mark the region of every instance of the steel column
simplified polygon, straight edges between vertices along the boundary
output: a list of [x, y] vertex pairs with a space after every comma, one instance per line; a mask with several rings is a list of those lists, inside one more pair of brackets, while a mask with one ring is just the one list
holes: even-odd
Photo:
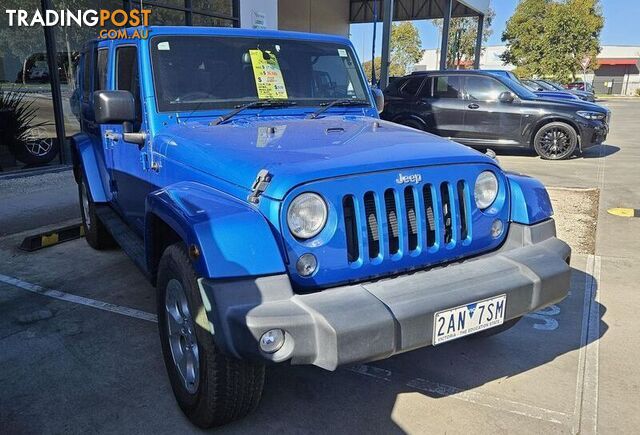
[[452, 13], [452, 6], [453, 0], [446, 0], [445, 8], [444, 12], [442, 36], [440, 55], [440, 70], [445, 70], [447, 65], [447, 57], [449, 38], [449, 34], [450, 24]]
[[[46, 53], [47, 61], [48, 65], [54, 117], [56, 134], [59, 146], [60, 162], [64, 164], [71, 164], [71, 157], [68, 142], [67, 144], [64, 123], [64, 116], [61, 92], [61, 85], [58, 71], [57, 52], [55, 37], [55, 31], [56, 27], [50, 26], [44, 26]], [[51, 4], [51, 0], [41, 0], [41, 7], [43, 15], [49, 10], [53, 8]]]
[[[393, 18], [394, 0], [383, 0], [384, 5], [383, 8], [383, 32], [382, 45], [381, 66], [380, 89], [384, 89], [388, 86], [389, 80], [390, 47], [390, 40]], [[375, 67], [375, 61], [373, 67]]]
[[479, 70], [480, 66], [480, 60], [482, 51], [483, 29], [484, 19], [484, 15], [479, 15], [478, 18], [477, 32], [476, 43], [474, 53], [474, 68]]

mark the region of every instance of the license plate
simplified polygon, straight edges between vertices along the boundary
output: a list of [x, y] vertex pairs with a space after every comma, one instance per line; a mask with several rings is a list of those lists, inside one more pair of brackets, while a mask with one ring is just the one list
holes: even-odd
[[495, 297], [445, 310], [437, 312], [434, 316], [434, 322], [433, 345], [435, 345], [503, 324], [506, 307], [506, 295], [501, 295]]

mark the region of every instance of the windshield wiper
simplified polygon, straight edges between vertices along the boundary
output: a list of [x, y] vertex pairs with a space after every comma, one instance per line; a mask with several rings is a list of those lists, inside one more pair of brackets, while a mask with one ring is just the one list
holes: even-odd
[[314, 112], [306, 116], [307, 119], [314, 119], [327, 110], [332, 107], [337, 106], [355, 106], [370, 105], [369, 101], [364, 99], [345, 99], [339, 99], [329, 102], [321, 104], [321, 107]]
[[211, 126], [220, 124], [225, 122], [239, 113], [246, 109], [252, 108], [275, 107], [284, 107], [296, 105], [296, 103], [292, 101], [282, 100], [277, 100], [263, 99], [261, 100], [257, 100], [241, 105], [235, 107], [235, 109], [221, 116], [214, 120], [209, 123]]

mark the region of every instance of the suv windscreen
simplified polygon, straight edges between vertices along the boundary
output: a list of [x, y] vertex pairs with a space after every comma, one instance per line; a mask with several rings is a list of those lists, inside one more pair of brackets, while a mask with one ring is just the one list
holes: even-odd
[[151, 41], [151, 54], [158, 111], [185, 111], [229, 108], [258, 99], [289, 100], [300, 106], [315, 106], [338, 99], [360, 99], [369, 100], [369, 95], [358, 65], [347, 45], [313, 41], [238, 37], [190, 36], [156, 36]]

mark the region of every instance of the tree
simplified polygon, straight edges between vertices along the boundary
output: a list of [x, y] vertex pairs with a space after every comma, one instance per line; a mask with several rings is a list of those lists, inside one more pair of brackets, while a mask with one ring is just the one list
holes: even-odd
[[[402, 76], [406, 74], [402, 66], [399, 65], [392, 62], [389, 67], [389, 76], [393, 77]], [[377, 56], [375, 59], [375, 67], [376, 77], [379, 78], [381, 70], [381, 57]], [[370, 60], [363, 63], [363, 68], [367, 77], [371, 77], [371, 68], [372, 62]]]
[[[407, 22], [392, 25], [390, 44], [390, 55], [389, 76], [402, 76], [411, 72], [413, 65], [421, 60], [423, 54], [422, 43], [417, 29], [412, 22]], [[372, 60], [368, 60], [362, 64], [365, 74], [369, 77], [371, 77]], [[375, 57], [375, 67], [376, 77], [380, 78], [381, 64], [381, 57]]]
[[[448, 69], [458, 69], [466, 63], [471, 62], [475, 56], [475, 48], [477, 35], [478, 21], [478, 17], [460, 17], [451, 19], [449, 30], [449, 43], [447, 49], [447, 60], [446, 64]], [[490, 8], [484, 17], [482, 41], [486, 43], [493, 32], [491, 26], [496, 13]], [[443, 19], [433, 20], [433, 24], [443, 33]]]
[[414, 64], [422, 59], [423, 52], [421, 39], [417, 29], [411, 21], [406, 21], [399, 24], [393, 24], [391, 30], [390, 55], [391, 64], [397, 65], [402, 72], [402, 75], [410, 73]]
[[551, 77], [561, 81], [575, 80], [577, 73], [582, 72], [584, 64], [596, 65], [596, 57], [600, 50], [599, 36], [604, 23], [599, 0], [522, 0], [518, 5], [514, 14], [508, 21], [501, 39], [507, 43], [507, 48], [501, 57], [504, 63], [516, 65], [516, 74], [523, 76], [536, 76]]

